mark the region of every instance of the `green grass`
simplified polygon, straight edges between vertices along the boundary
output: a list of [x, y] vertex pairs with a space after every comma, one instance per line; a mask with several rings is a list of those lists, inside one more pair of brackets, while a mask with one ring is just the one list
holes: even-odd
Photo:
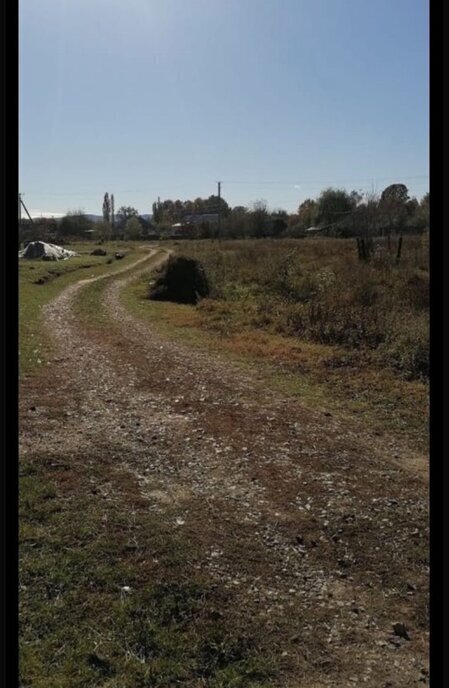
[[[104, 257], [90, 256], [90, 252], [97, 246], [93, 244], [75, 244], [69, 247], [79, 253], [79, 256], [64, 261], [48, 262], [40, 260], [19, 260], [19, 365], [20, 375], [39, 374], [39, 369], [47, 365], [52, 351], [42, 323], [41, 315], [43, 306], [58, 295], [66, 286], [79, 279], [113, 272], [133, 262], [142, 252], [139, 248], [128, 243], [114, 242], [102, 246], [109, 254]], [[121, 260], [117, 261], [112, 256], [117, 251], [123, 251], [127, 255]]]
[[[201, 572], [201, 556], [191, 539], [172, 528], [177, 508], [167, 508], [162, 516], [138, 505], [133, 509], [132, 497], [123, 494], [128, 478], [103, 455], [70, 457], [35, 456], [21, 460], [20, 491], [20, 667], [21, 685], [39, 688], [83, 688], [87, 686], [133, 687], [186, 685], [247, 688], [266, 685], [278, 667], [251, 618], [238, 619], [239, 602]], [[106, 475], [116, 495], [115, 500], [103, 500], [93, 488], [92, 477], [102, 484]], [[76, 475], [72, 475], [72, 463], [76, 459]]]
[[[111, 279], [115, 276], [112, 271], [106, 278], [85, 286], [79, 293], [74, 303], [74, 308], [77, 316], [83, 320], [85, 325], [103, 326], [107, 325], [111, 328], [118, 328], [117, 324], [111, 323], [107, 314], [101, 304], [102, 296]], [[150, 271], [153, 258], [150, 258], [146, 264]], [[158, 253], [154, 258], [156, 261], [160, 260], [160, 256]], [[120, 262], [123, 264], [124, 260]]]
[[88, 285], [79, 292], [74, 303], [74, 310], [78, 317], [83, 318], [86, 323], [94, 324], [97, 326], [102, 326], [109, 323], [108, 315], [101, 306], [101, 299], [105, 290], [108, 285], [109, 279], [105, 278]]

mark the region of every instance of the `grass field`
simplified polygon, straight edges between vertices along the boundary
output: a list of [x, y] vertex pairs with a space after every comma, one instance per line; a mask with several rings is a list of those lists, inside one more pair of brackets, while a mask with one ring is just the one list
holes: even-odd
[[[50, 352], [41, 317], [41, 308], [72, 282], [117, 270], [132, 262], [141, 252], [136, 245], [122, 242], [112, 242], [102, 246], [108, 253], [103, 257], [89, 255], [97, 247], [91, 243], [81, 243], [66, 247], [78, 252], [78, 256], [65, 261], [49, 262], [38, 260], [19, 260], [19, 365], [20, 375], [38, 373], [40, 367], [47, 365]], [[118, 250], [126, 254], [122, 260], [117, 261], [113, 257]]]

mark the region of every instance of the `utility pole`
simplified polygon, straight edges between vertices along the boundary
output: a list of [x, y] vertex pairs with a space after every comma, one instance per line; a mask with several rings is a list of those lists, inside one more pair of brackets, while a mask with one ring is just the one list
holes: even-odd
[[21, 246], [21, 195], [19, 191], [18, 198], [18, 238], [19, 250]]
[[25, 204], [22, 199], [22, 195], [23, 194], [19, 193], [19, 222], [21, 218], [21, 207], [22, 205], [25, 210], [25, 212], [26, 212], [31, 223], [33, 223], [33, 221], [31, 217]]
[[218, 187], [218, 235], [220, 238], [221, 232], [221, 185], [222, 181], [217, 181]]
[[33, 225], [33, 221], [24, 202], [23, 203], [22, 195], [19, 191], [18, 198], [18, 223], [19, 247], [20, 245], [20, 231], [22, 223], [22, 206], [26, 212], [31, 223]]

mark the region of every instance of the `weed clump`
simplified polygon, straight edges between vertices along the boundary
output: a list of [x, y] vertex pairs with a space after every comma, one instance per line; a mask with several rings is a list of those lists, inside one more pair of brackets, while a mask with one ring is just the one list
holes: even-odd
[[154, 283], [150, 284], [149, 298], [153, 300], [166, 301], [171, 301], [184, 304], [196, 304], [200, 299], [209, 296], [209, 287], [204, 268], [198, 260], [188, 257], [182, 256], [170, 257], [162, 269], [160, 275]]

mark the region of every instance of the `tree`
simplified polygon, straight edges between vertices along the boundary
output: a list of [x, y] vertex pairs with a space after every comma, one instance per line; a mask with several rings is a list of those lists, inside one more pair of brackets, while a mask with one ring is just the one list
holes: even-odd
[[121, 206], [117, 212], [116, 217], [116, 222], [117, 228], [121, 231], [119, 232], [124, 232], [126, 227], [127, 222], [130, 218], [138, 216], [138, 212], [135, 208], [128, 206]]
[[171, 224], [177, 222], [182, 222], [186, 215], [205, 213], [203, 214], [215, 214], [219, 213], [222, 219], [228, 217], [231, 211], [225, 199], [212, 195], [206, 199], [198, 198], [194, 200], [188, 200], [182, 201], [179, 199], [174, 200], [168, 199], [161, 202], [153, 203], [152, 208], [154, 222], [160, 224]]
[[353, 206], [356, 207], [360, 205], [363, 199], [364, 193], [361, 191], [352, 190], [349, 195], [353, 203]]
[[108, 192], [106, 192], [104, 196], [103, 206], [102, 211], [103, 209], [103, 218], [104, 222], [110, 223], [111, 219], [111, 201], [110, 201]]
[[231, 211], [229, 206], [225, 199], [216, 195], [210, 195], [207, 200], [203, 201], [202, 211], [205, 212], [215, 213], [219, 212], [222, 218], [228, 217]]
[[253, 203], [252, 210], [249, 214], [248, 221], [249, 236], [260, 237], [266, 236], [267, 232], [268, 208], [265, 200], [258, 200]]
[[174, 202], [170, 199], [165, 199], [161, 204], [161, 211], [162, 215], [161, 220], [162, 222], [171, 224], [176, 222], [175, 215]]
[[163, 219], [163, 209], [161, 204], [159, 200], [158, 202], [154, 202], [152, 205], [153, 218], [153, 222], [157, 224], [161, 223]]
[[288, 224], [288, 214], [285, 210], [277, 209], [271, 213], [271, 221], [269, 229], [269, 235], [273, 237], [279, 237], [284, 233], [287, 228]]
[[302, 202], [298, 208], [298, 217], [297, 221], [300, 226], [304, 229], [313, 226], [316, 222], [318, 211], [317, 202], [311, 199], [307, 199]]
[[38, 240], [53, 243], [57, 240], [59, 223], [53, 218], [34, 218], [32, 222], [31, 220], [22, 218], [19, 227], [19, 242], [37, 241]]
[[150, 231], [154, 231], [155, 229], [154, 225], [150, 220], [145, 218], [146, 217], [138, 216], [138, 220], [140, 224], [141, 228], [141, 236], [142, 238], [147, 237]]
[[115, 217], [114, 202], [115, 204], [114, 198], [114, 194], [111, 194], [110, 201], [110, 207], [111, 215], [110, 219], [112, 228], [112, 230], [114, 230], [115, 224]]
[[97, 240], [102, 241], [107, 241], [111, 239], [112, 233], [112, 228], [110, 223], [103, 220], [103, 221], [96, 223], [94, 227], [94, 236]]
[[323, 190], [317, 200], [317, 215], [316, 219], [318, 224], [325, 225], [334, 224], [344, 219], [344, 216], [350, 214], [355, 208], [355, 198], [349, 194], [346, 190], [340, 189], [328, 188]]
[[412, 197], [407, 201], [405, 205], [408, 217], [413, 217], [416, 213], [417, 210], [419, 206], [419, 204], [416, 198]]
[[420, 202], [420, 206], [429, 208], [430, 204], [430, 196], [428, 191], [422, 198]]
[[407, 203], [409, 200], [408, 188], [403, 184], [393, 184], [385, 188], [381, 195], [380, 202], [380, 209], [382, 213], [384, 223], [389, 234], [391, 230], [401, 230], [405, 223], [407, 218]]
[[358, 235], [371, 236], [377, 234], [380, 226], [379, 199], [375, 192], [365, 194], [364, 202], [359, 203], [352, 216], [351, 217], [352, 222], [347, 224], [353, 226], [347, 228], [348, 235]]
[[138, 217], [138, 210], [130, 206], [121, 206], [117, 212], [117, 217], [123, 218], [126, 220], [130, 219], [132, 217]]
[[249, 209], [244, 206], [236, 206], [232, 208], [230, 215], [239, 216], [245, 215], [248, 211], [248, 210]]
[[408, 190], [405, 185], [400, 183], [396, 183], [389, 186], [385, 188], [381, 195], [381, 203], [391, 202], [399, 204], [405, 204], [409, 199]]
[[233, 238], [245, 236], [245, 230], [248, 213], [248, 209], [243, 206], [235, 206], [230, 212], [227, 218], [225, 218], [221, 225], [221, 236], [228, 236]]
[[429, 227], [429, 193], [426, 193], [422, 198], [416, 210], [415, 217], [415, 225], [417, 230], [421, 231]]
[[272, 217], [271, 226], [269, 232], [270, 236], [277, 237], [281, 236], [286, 230], [288, 226], [286, 220], [280, 217]]
[[62, 219], [59, 226], [59, 233], [63, 236], [81, 236], [86, 235], [86, 232], [91, 229], [92, 224], [88, 219], [82, 210], [75, 210], [73, 211], [69, 211]]
[[125, 232], [125, 237], [130, 240], [137, 239], [141, 238], [142, 232], [142, 227], [137, 216], [133, 215], [126, 221]]

